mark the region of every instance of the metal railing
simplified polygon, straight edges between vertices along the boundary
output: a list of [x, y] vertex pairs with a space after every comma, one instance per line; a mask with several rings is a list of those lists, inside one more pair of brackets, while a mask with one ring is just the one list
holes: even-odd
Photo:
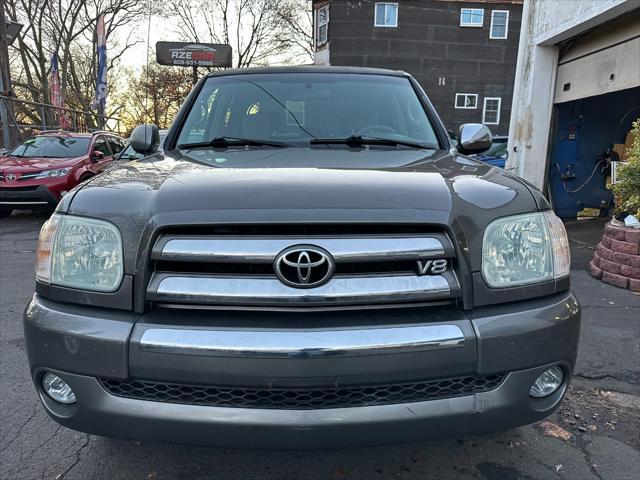
[[0, 137], [0, 150], [12, 148], [16, 146], [41, 131], [61, 129], [76, 132], [91, 132], [97, 130], [107, 130], [120, 133], [121, 129], [121, 123], [119, 118], [102, 115], [92, 112], [69, 108], [60, 108], [49, 104], [0, 95], [0, 129], [2, 133]]

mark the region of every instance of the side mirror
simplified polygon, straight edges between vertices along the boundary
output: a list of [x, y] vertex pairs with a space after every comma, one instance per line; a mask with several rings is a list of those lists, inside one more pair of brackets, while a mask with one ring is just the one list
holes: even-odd
[[133, 131], [130, 138], [130, 143], [133, 149], [138, 153], [144, 155], [149, 155], [155, 153], [158, 149], [160, 143], [159, 128], [156, 124], [144, 124], [136, 127]]
[[93, 161], [97, 161], [102, 159], [106, 156], [105, 155], [102, 151], [96, 150], [94, 150], [91, 158]]
[[492, 141], [492, 135], [488, 127], [482, 124], [469, 123], [461, 125], [457, 140], [457, 150], [464, 154], [471, 154], [483, 152], [491, 147]]

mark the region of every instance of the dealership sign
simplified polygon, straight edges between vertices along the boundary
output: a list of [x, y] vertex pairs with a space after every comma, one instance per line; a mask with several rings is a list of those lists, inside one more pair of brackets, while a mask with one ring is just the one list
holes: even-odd
[[156, 59], [159, 64], [164, 65], [195, 67], [231, 67], [232, 63], [232, 50], [229, 45], [221, 44], [212, 44], [181, 42], [156, 42]]
[[19, 34], [23, 26], [22, 24], [16, 22], [10, 21], [6, 21], [6, 29], [7, 41], [8, 45], [12, 44]]

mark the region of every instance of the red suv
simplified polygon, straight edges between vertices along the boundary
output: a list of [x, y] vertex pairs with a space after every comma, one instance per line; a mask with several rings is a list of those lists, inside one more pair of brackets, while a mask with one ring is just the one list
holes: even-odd
[[60, 131], [42, 133], [26, 141], [0, 158], [0, 217], [6, 217], [15, 209], [53, 208], [65, 194], [76, 185], [101, 172], [109, 166], [115, 155], [126, 147], [126, 140], [107, 132], [83, 133], [73, 133]]

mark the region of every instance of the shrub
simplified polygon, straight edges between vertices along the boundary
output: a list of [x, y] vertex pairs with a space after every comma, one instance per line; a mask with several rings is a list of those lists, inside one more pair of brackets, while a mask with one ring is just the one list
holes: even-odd
[[616, 184], [613, 185], [616, 201], [616, 211], [624, 213], [633, 214], [640, 219], [640, 118], [633, 123], [632, 131], [634, 134], [634, 140], [630, 147], [626, 149], [627, 162], [621, 163], [618, 171]]

